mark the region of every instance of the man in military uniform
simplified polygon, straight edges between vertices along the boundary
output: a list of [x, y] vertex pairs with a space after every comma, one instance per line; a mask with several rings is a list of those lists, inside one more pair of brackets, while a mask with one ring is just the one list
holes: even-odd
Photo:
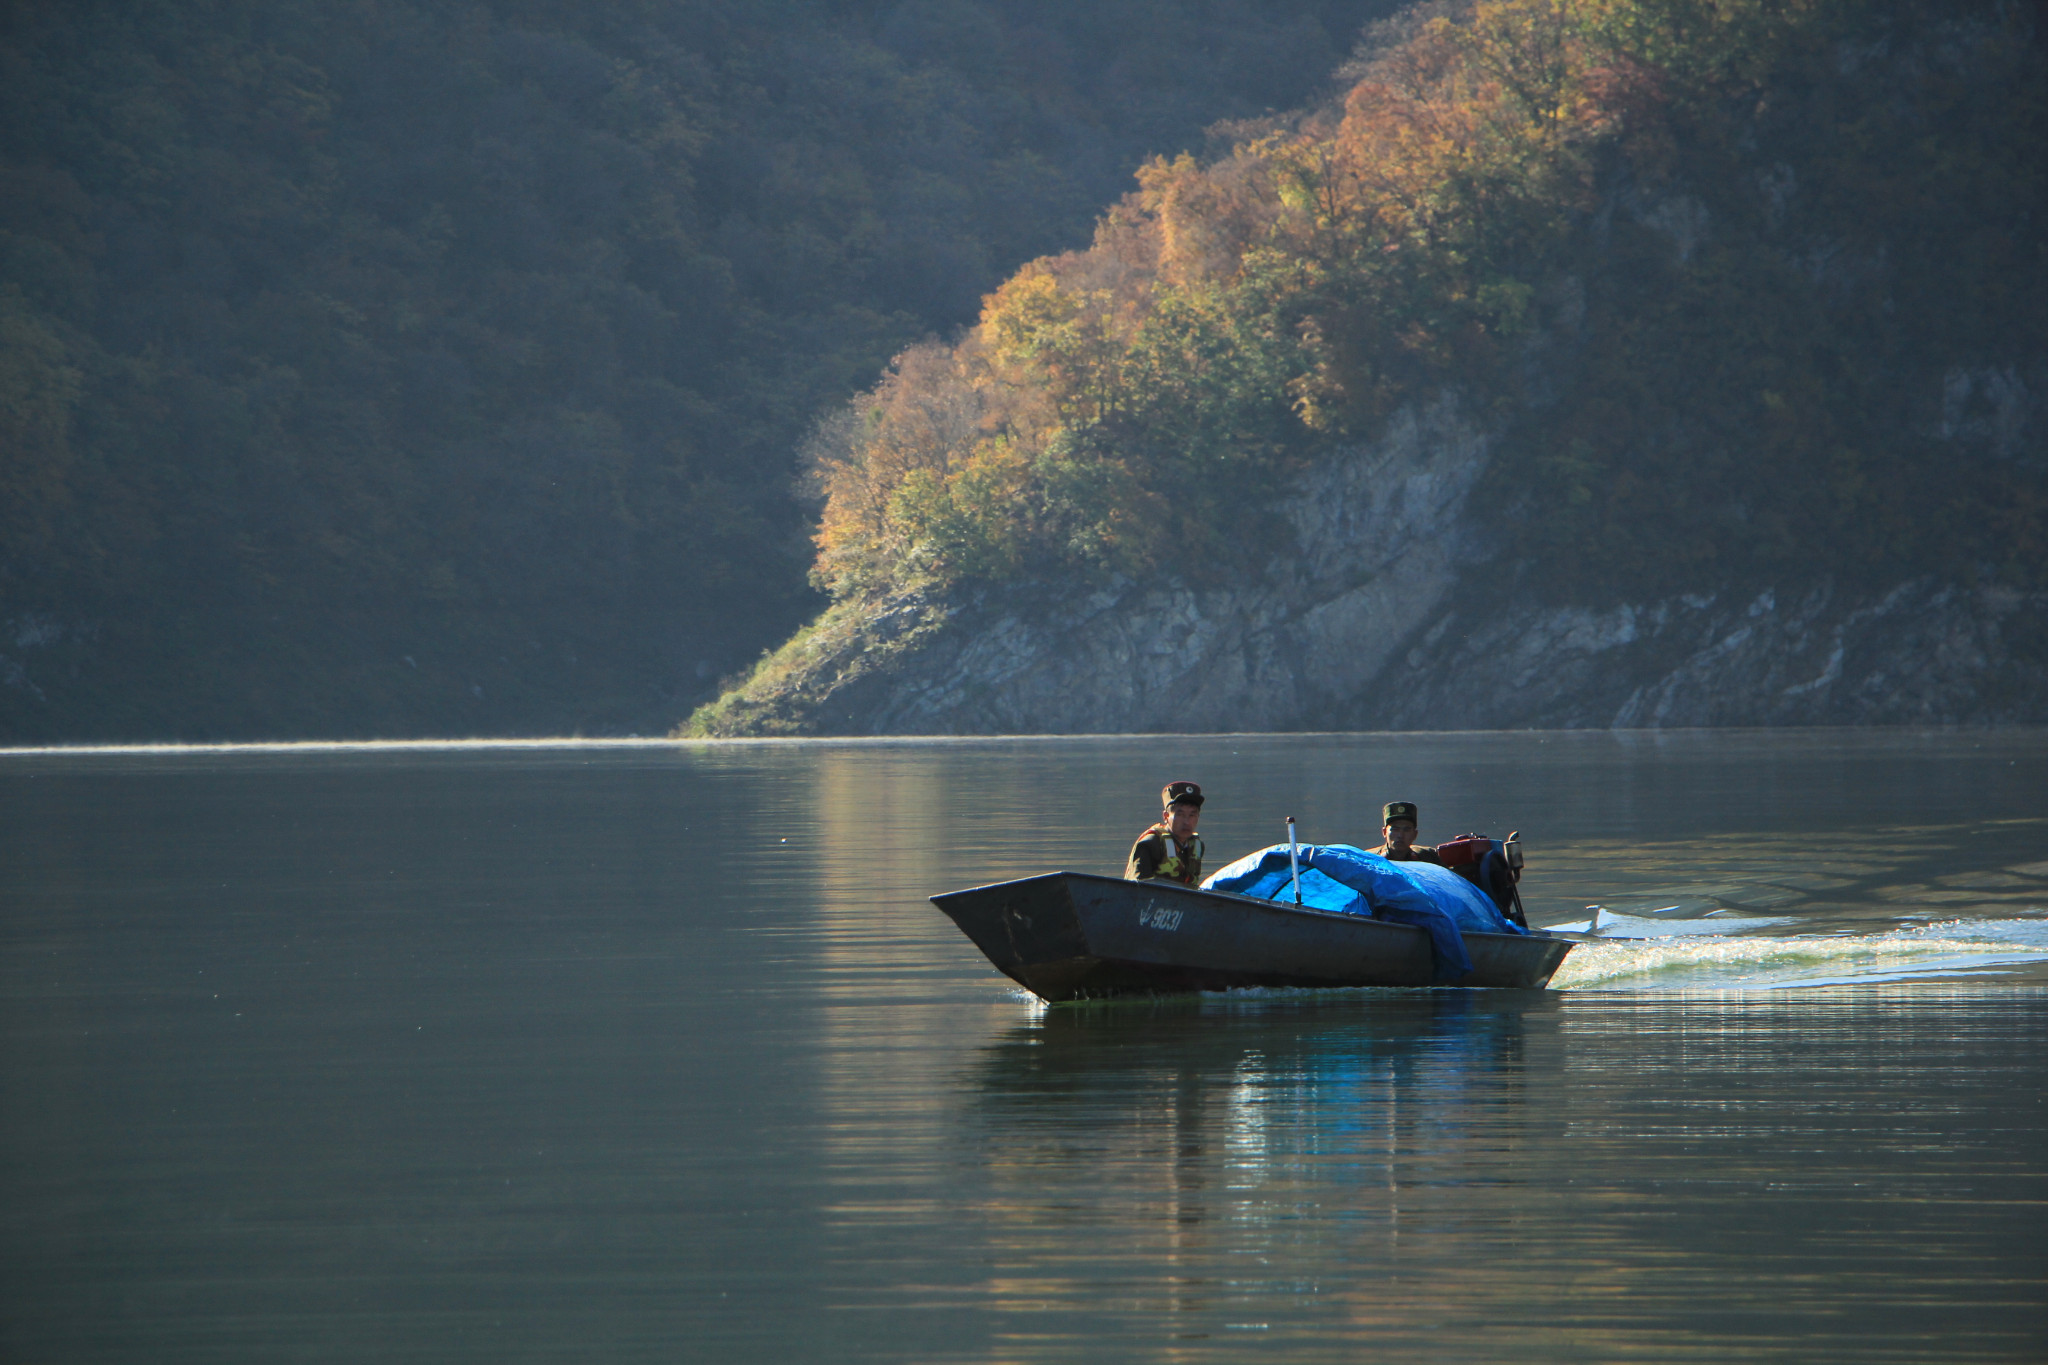
[[1130, 852], [1123, 878], [1128, 880], [1163, 879], [1196, 886], [1202, 875], [1203, 842], [1195, 832], [1204, 798], [1199, 785], [1189, 781], [1173, 781], [1162, 790], [1162, 815], [1159, 822], [1139, 835]]
[[1418, 809], [1413, 803], [1396, 801], [1385, 804], [1383, 812], [1383, 845], [1370, 851], [1391, 861], [1418, 861], [1443, 865], [1434, 846], [1417, 845], [1413, 841], [1418, 831]]

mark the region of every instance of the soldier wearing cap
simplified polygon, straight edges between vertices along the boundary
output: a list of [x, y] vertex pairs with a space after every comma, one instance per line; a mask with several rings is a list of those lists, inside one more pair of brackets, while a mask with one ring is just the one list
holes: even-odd
[[1418, 861], [1442, 865], [1436, 850], [1433, 846], [1417, 845], [1412, 843], [1418, 831], [1418, 809], [1412, 802], [1388, 802], [1383, 809], [1383, 845], [1370, 851], [1391, 861]]
[[1139, 835], [1130, 852], [1123, 878], [1128, 880], [1165, 879], [1192, 886], [1200, 881], [1204, 846], [1195, 831], [1204, 797], [1198, 784], [1188, 781], [1169, 782], [1162, 791], [1162, 815], [1159, 822]]

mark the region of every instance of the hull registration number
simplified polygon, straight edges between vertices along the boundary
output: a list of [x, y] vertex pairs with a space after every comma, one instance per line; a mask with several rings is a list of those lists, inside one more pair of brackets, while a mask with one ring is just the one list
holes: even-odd
[[1138, 916], [1140, 926], [1166, 931], [1178, 930], [1184, 911], [1151, 905], [1140, 910]]

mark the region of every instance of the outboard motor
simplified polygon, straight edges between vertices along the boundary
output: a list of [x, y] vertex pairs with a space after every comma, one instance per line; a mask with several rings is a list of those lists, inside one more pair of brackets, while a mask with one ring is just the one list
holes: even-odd
[[1523, 860], [1518, 831], [1513, 831], [1505, 842], [1480, 834], [1472, 833], [1436, 846], [1438, 856], [1443, 865], [1485, 891], [1506, 918], [1526, 929], [1527, 925], [1519, 900], [1518, 886]]
[[[1495, 842], [1484, 835], [1468, 834], [1436, 846], [1438, 857], [1444, 866], [1455, 869], [1462, 869], [1477, 865], [1493, 847]], [[1471, 875], [1461, 871], [1461, 875]]]

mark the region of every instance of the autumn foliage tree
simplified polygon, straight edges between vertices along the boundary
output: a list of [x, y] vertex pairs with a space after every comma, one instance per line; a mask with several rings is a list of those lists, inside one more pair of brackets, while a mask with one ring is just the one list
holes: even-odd
[[[1539, 579], [1577, 590], [1624, 582], [1632, 589], [1781, 571], [1871, 573], [1942, 564], [2039, 577], [2040, 467], [2018, 463], [1933, 472], [1925, 416], [1904, 406], [1994, 338], [2003, 355], [2043, 356], [2044, 293], [2041, 50], [2024, 11], [1817, 0], [1487, 0], [1421, 7], [1377, 31], [1340, 101], [1280, 123], [1248, 126], [1225, 158], [1155, 160], [1099, 226], [1092, 249], [1038, 260], [987, 297], [979, 324], [952, 347], [921, 347], [819, 434], [812, 463], [824, 501], [817, 577], [836, 593], [1029, 572], [1226, 573], [1253, 567], [1273, 544], [1260, 515], [1291, 472], [1336, 445], [1369, 437], [1401, 402], [1451, 384], [1504, 433], [1488, 496], [1503, 508], [1503, 551]], [[1962, 262], [1947, 243], [1966, 227], [1985, 254]], [[1829, 274], [1827, 259], [1877, 263]]]

